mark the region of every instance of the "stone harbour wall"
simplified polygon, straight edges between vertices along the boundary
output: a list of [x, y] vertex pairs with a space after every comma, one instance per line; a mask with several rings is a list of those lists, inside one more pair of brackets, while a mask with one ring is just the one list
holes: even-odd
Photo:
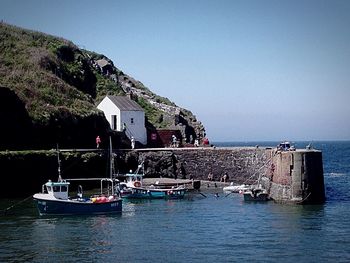
[[[325, 201], [325, 197], [322, 156], [322, 152], [314, 150], [279, 151], [272, 149], [250, 147], [242, 148], [228, 148], [201, 147], [197, 148], [174, 148], [152, 149], [120, 150], [114, 151], [114, 161], [116, 172], [122, 175], [130, 171], [134, 172], [142, 162], [146, 177], [157, 177], [181, 179], [208, 180], [208, 175], [212, 174], [213, 180], [219, 181], [225, 173], [229, 176], [227, 181], [236, 184], [256, 184], [259, 178], [262, 185], [268, 192], [271, 199], [280, 202], [305, 203], [321, 203]], [[41, 190], [41, 185], [49, 179], [56, 180], [57, 176], [57, 153], [52, 149], [51, 151], [13, 152], [0, 152], [0, 162], [2, 183], [0, 187], [1, 196], [25, 196]], [[85, 150], [78, 152], [72, 151], [61, 152], [62, 178], [84, 178], [109, 176], [109, 168], [107, 164], [109, 159], [107, 150], [93, 151]], [[16, 185], [18, 191], [13, 191], [12, 185]]]
[[219, 181], [222, 176], [226, 173], [229, 177], [228, 182], [233, 182], [236, 184], [248, 183], [249, 184], [256, 184], [259, 178], [263, 187], [268, 191], [270, 198], [278, 202], [305, 203], [321, 203], [325, 201], [324, 181], [323, 174], [322, 152], [315, 150], [277, 151], [277, 149], [265, 148], [213, 148], [189, 148], [154, 150], [140, 150], [124, 153], [123, 160], [133, 160], [134, 164], [134, 171], [137, 167], [137, 164], [143, 162], [144, 164], [145, 175], [151, 177], [164, 177], [185, 179], [208, 180], [208, 174], [211, 173], [215, 181]]
[[315, 150], [278, 151], [271, 150], [269, 154], [271, 158], [270, 165], [263, 179], [263, 186], [268, 190], [270, 197], [274, 200], [279, 202], [306, 203], [323, 203], [325, 200], [325, 195], [322, 156], [322, 152]]
[[205, 147], [203, 148], [183, 148], [156, 150], [139, 150], [127, 152], [122, 152], [116, 153], [120, 158], [126, 160], [126, 163], [133, 164], [132, 170], [134, 171], [137, 167], [137, 163], [144, 162], [145, 175], [152, 177], [166, 177], [184, 179], [190, 179], [207, 180], [210, 172], [213, 176], [213, 180], [219, 181], [222, 176], [227, 173], [229, 182], [240, 183], [247, 182], [254, 183], [260, 174], [266, 174], [266, 164], [268, 160], [267, 150], [258, 148], [223, 148]]

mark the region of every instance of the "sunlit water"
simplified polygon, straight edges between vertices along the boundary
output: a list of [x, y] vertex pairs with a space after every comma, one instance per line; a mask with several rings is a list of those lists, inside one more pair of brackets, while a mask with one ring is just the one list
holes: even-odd
[[[140, 202], [124, 202], [121, 215], [101, 216], [40, 217], [31, 201], [22, 204], [11, 210], [9, 214], [0, 216], [0, 262], [214, 262], [350, 262], [350, 142], [326, 142], [316, 144], [315, 147], [323, 150], [327, 202], [323, 205], [282, 205], [271, 202], [263, 203], [244, 203], [241, 195], [219, 193], [219, 198], [214, 197], [214, 193], [206, 193], [207, 198], [197, 195], [190, 199], [169, 201], [159, 200]], [[0, 207], [2, 209], [17, 200], [1, 200]]]

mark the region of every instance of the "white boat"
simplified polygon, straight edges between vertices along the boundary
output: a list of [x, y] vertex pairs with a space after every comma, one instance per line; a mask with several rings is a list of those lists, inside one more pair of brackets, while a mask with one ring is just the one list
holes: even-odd
[[126, 198], [133, 199], [180, 199], [184, 198], [184, 196], [187, 190], [183, 185], [178, 186], [166, 187], [162, 187], [156, 183], [147, 187], [143, 183], [143, 174], [138, 173], [142, 166], [143, 165], [139, 165], [138, 169], [134, 173], [130, 173], [126, 174], [126, 182], [120, 182], [119, 186], [119, 190], [122, 198]]
[[238, 185], [234, 185], [232, 181], [230, 185], [223, 188], [223, 190], [224, 192], [239, 193], [246, 190], [250, 189], [250, 185], [244, 184]]
[[242, 192], [244, 199], [244, 201], [267, 201], [269, 198], [269, 194], [267, 190], [262, 187], [261, 182], [261, 175], [260, 173], [257, 182], [257, 184], [253, 185], [250, 186], [250, 188]]

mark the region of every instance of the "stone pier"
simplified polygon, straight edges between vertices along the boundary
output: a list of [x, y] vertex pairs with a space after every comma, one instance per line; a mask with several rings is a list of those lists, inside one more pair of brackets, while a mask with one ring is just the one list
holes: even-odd
[[[269, 192], [271, 199], [280, 202], [305, 203], [321, 203], [325, 201], [324, 180], [323, 175], [322, 152], [315, 150], [279, 151], [270, 148], [248, 147], [219, 148], [212, 147], [190, 148], [158, 148], [129, 150], [131, 149], [119, 149], [114, 151], [116, 172], [122, 174], [136, 170], [141, 161], [144, 165], [144, 170], [147, 178], [161, 177], [165, 178], [180, 179], [208, 180], [209, 172], [217, 183], [225, 173], [229, 176], [227, 182], [239, 183], [256, 184], [258, 180]], [[57, 153], [53, 150], [47, 151], [0, 152], [0, 167], [3, 182], [0, 186], [0, 196], [23, 196], [28, 195], [41, 189], [41, 185], [49, 179], [56, 180], [57, 176]], [[103, 177], [109, 175], [109, 169], [107, 165], [109, 159], [107, 150], [86, 150], [82, 151], [73, 150], [61, 152], [61, 161], [63, 178], [92, 177]], [[13, 191], [13, 185], [17, 186], [17, 191]]]
[[324, 179], [323, 174], [322, 152], [315, 150], [278, 151], [271, 150], [269, 154], [271, 159], [271, 164], [270, 168], [266, 173], [263, 182], [264, 186], [269, 190], [270, 197], [274, 200], [281, 202], [304, 203], [321, 203], [325, 201]]
[[315, 150], [276, 151], [276, 149], [266, 148], [245, 147], [221, 148], [210, 147], [208, 148], [186, 148], [144, 149], [123, 153], [125, 160], [135, 159], [135, 163], [143, 161], [146, 175], [184, 179], [192, 179], [207, 180], [210, 172], [213, 176], [214, 180], [219, 181], [225, 172], [228, 175], [229, 181], [238, 184], [246, 183], [253, 184], [259, 181], [269, 192], [270, 198], [278, 202], [289, 203], [321, 203], [325, 201], [325, 197], [322, 156], [322, 152]]

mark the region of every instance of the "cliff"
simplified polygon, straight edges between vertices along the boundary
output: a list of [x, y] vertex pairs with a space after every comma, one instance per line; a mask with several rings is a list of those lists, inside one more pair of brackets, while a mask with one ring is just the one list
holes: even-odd
[[2, 126], [0, 133], [1, 138], [8, 138], [7, 142], [0, 143], [0, 150], [9, 149], [42, 148], [53, 148], [58, 143], [63, 147], [75, 148], [80, 147], [93, 147], [96, 134], [106, 138], [109, 131], [109, 126], [101, 112], [97, 110], [96, 106], [106, 94], [121, 95], [132, 94], [133, 99], [139, 103], [144, 109], [147, 117], [147, 127], [151, 129], [158, 128], [177, 129], [194, 136], [203, 136], [205, 132], [204, 127], [190, 111], [181, 108], [166, 98], [160, 97], [152, 92], [140, 82], [129, 76], [115, 66], [113, 62], [106, 56], [82, 49], [70, 41], [61, 38], [0, 23], [0, 119]]

